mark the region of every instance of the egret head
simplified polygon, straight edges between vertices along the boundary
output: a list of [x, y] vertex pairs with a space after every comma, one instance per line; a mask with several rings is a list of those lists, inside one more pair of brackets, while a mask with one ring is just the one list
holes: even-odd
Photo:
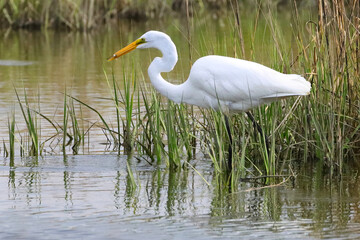
[[108, 57], [108, 61], [111, 61], [137, 48], [142, 49], [156, 47], [161, 46], [162, 42], [170, 39], [170, 37], [164, 33], [157, 31], [149, 31], [144, 34], [138, 39], [131, 43], [127, 46], [121, 49], [115, 53], [109, 58]]

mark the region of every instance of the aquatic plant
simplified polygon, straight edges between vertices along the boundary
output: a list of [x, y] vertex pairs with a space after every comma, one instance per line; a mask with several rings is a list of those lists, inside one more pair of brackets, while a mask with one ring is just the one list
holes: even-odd
[[24, 91], [24, 99], [25, 103], [23, 104], [20, 98], [16, 89], [17, 88], [14, 88], [17, 99], [24, 119], [26, 124], [28, 133], [30, 140], [25, 142], [27, 143], [31, 143], [29, 150], [27, 151], [30, 156], [39, 156], [40, 152], [39, 137], [39, 130], [37, 122], [37, 118], [36, 116], [31, 110], [27, 96], [26, 91]]
[[[9, 153], [10, 161], [14, 162], [15, 152], [15, 117], [13, 112], [11, 116], [8, 120], [8, 124], [9, 138]], [[6, 148], [7, 147], [3, 148], [6, 149]], [[5, 144], [4, 145], [5, 147]]]

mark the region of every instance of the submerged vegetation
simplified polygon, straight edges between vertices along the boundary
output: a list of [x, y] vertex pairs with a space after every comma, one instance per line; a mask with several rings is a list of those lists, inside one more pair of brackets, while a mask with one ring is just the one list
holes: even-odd
[[[259, 18], [265, 18], [266, 27], [271, 33], [274, 52], [268, 61], [274, 69], [284, 72], [297, 72], [305, 76], [312, 84], [311, 96], [290, 99], [254, 109], [252, 113], [267, 135], [269, 143], [269, 153], [266, 149], [266, 139], [255, 130], [251, 121], [243, 114], [233, 115], [230, 120], [230, 129], [233, 134], [232, 149], [234, 168], [239, 174], [230, 180], [248, 175], [274, 175], [283, 173], [283, 169], [292, 169], [295, 165], [310, 164], [318, 164], [326, 174], [340, 174], [351, 164], [359, 153], [360, 146], [359, 93], [360, 50], [359, 25], [360, 8], [357, 1], [339, 1], [317, 0], [318, 19], [305, 22], [301, 20], [297, 5], [301, 1], [290, 1], [293, 17], [293, 33], [284, 33], [279, 29], [276, 15], [278, 10], [269, 4], [258, 1], [251, 19], [251, 45], [258, 38], [256, 33], [260, 31]], [[138, 159], [155, 166], [166, 165], [173, 170], [191, 166], [190, 158], [208, 158], [212, 160], [215, 172], [219, 173], [224, 172], [230, 143], [223, 116], [217, 112], [186, 105], [177, 105], [163, 98], [146, 84], [146, 77], [139, 73], [133, 63], [129, 63], [130, 67], [123, 70], [123, 77], [104, 72], [116, 113], [116, 123], [107, 122], [100, 112], [91, 105], [66, 92], [64, 96], [63, 112], [63, 124], [58, 123], [42, 114], [40, 109], [29, 104], [26, 94], [23, 101], [16, 92], [21, 111], [28, 131], [19, 133], [20, 137], [16, 137], [15, 125], [21, 120], [9, 116], [9, 146], [4, 148], [4, 155], [10, 152], [10, 156], [14, 157], [14, 141], [19, 141], [21, 148], [21, 155], [42, 156], [45, 144], [56, 141], [55, 147], [65, 154], [69, 146], [76, 155], [93, 128], [101, 128], [108, 142], [112, 144], [112, 150], [120, 154], [134, 155]], [[218, 54], [240, 57], [256, 61], [255, 46], [249, 46], [250, 51], [245, 51], [243, 36], [243, 26], [240, 20], [241, 6], [235, 1], [229, 3], [234, 20], [232, 32], [227, 33], [233, 40], [231, 49], [218, 49], [203, 37], [206, 33], [199, 33], [198, 48], [195, 52], [193, 40], [194, 23], [198, 18], [195, 12], [193, 17], [187, 14], [187, 38], [189, 42], [189, 57], [192, 62], [192, 55]], [[33, 9], [44, 14], [43, 24], [49, 25], [58, 23], [73, 28], [88, 28], [95, 21], [99, 21], [98, 15], [110, 17], [114, 14], [113, 9], [120, 4], [129, 4], [128, 1], [75, 1], [71, 13], [52, 14], [53, 8], [48, 5], [45, 9], [37, 7]], [[39, 118], [46, 119], [56, 131], [54, 135], [45, 139], [41, 137]], [[6, 1], [1, 7], [4, 13], [8, 12], [8, 23], [22, 25], [10, 16], [9, 12], [18, 8], [14, 1]], [[85, 123], [81, 113], [86, 109], [95, 112], [99, 118], [99, 122]], [[291, 54], [284, 43], [286, 35], [292, 35], [296, 56]], [[80, 6], [86, 2], [91, 18], [79, 16]], [[38, 1], [21, 1], [17, 4], [39, 4]], [[96, 9], [106, 9], [102, 12], [92, 13]], [[69, 16], [79, 20], [69, 21]], [[68, 7], [58, 6], [65, 11]], [[209, 25], [206, 31], [213, 31]], [[150, 1], [150, 6], [157, 1]], [[98, 4], [102, 4], [103, 8], [99, 8]], [[135, 1], [135, 5], [142, 1]]]

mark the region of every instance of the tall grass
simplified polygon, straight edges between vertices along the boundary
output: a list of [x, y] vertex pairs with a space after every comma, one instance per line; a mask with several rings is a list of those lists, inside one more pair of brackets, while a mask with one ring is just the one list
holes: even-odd
[[[133, 149], [133, 140], [135, 132], [135, 124], [133, 120], [134, 97], [134, 96], [136, 85], [136, 80], [135, 82], [136, 76], [132, 74], [130, 79], [127, 79], [126, 75], [124, 73], [123, 80], [124, 90], [122, 95], [121, 96], [123, 100], [125, 113], [125, 120], [123, 123], [124, 129], [123, 127], [124, 133], [123, 132], [124, 137], [124, 142], [123, 144], [126, 155], [127, 154], [131, 153]], [[113, 81], [115, 85], [115, 78]]]
[[0, 26], [10, 26], [16, 28], [47, 28], [51, 27], [60, 28], [65, 28], [75, 30], [88, 30], [103, 27], [104, 22], [107, 23], [114, 19], [130, 19], [141, 20], [155, 18], [161, 18], [169, 14], [173, 14], [178, 11], [181, 16], [186, 13], [190, 2], [191, 6], [201, 10], [227, 7], [226, 0], [216, 4], [212, 0], [194, 1], [177, 1], [139, 0], [135, 1], [119, 0], [78, 0], [56, 1], [48, 1], [26, 0], [19, 1], [11, 0], [4, 0], [0, 2]]
[[[72, 146], [72, 150], [74, 154], [77, 154], [79, 150], [80, 145], [85, 142], [84, 141], [85, 135], [84, 125], [82, 123], [80, 127], [80, 124], [79, 119], [82, 120], [81, 113], [79, 118], [78, 114], [77, 114], [75, 109], [74, 100], [71, 99], [68, 104], [67, 107], [66, 113], [68, 113], [70, 117], [72, 130], [72, 138], [71, 138], [73, 142]], [[66, 116], [64, 113], [64, 124], [65, 124], [67, 124]], [[67, 128], [67, 125], [64, 125], [64, 130], [66, 126]], [[64, 133], [64, 135], [67, 131], [66, 129]], [[81, 110], [81, 104], [80, 106], [80, 112]]]
[[45, 27], [65, 27], [71, 29], [91, 29], [110, 17], [110, 16], [126, 6], [126, 1], [105, 0], [97, 1], [92, 0], [88, 1], [79, 0], [61, 1], [43, 1], [27, 0], [23, 1], [5, 0], [0, 3], [0, 9], [2, 13], [0, 20], [4, 26], [36, 28]]
[[15, 88], [15, 93], [18, 100], [19, 105], [24, 119], [26, 124], [27, 129], [30, 140], [25, 142], [31, 144], [28, 152], [30, 156], [39, 156], [40, 152], [39, 135], [38, 121], [35, 113], [31, 111], [31, 110], [27, 96], [26, 92], [24, 92], [24, 98], [25, 104], [21, 101], [17, 91]]
[[308, 106], [308, 113], [310, 116], [309, 127], [313, 128], [307, 133], [313, 137], [316, 148], [310, 145], [310, 152], [314, 153], [315, 157], [324, 160], [324, 164], [329, 168], [331, 173], [338, 172], [342, 172], [343, 164], [357, 152], [359, 148], [359, 135], [357, 134], [359, 126], [359, 121], [358, 117], [359, 109], [359, 83], [355, 80], [359, 78], [359, 66], [358, 61], [360, 54], [358, 46], [360, 42], [359, 35], [359, 31], [356, 26], [359, 22], [359, 6], [354, 1], [350, 1], [351, 5], [345, 9], [345, 1], [327, 1], [318, 1], [319, 19], [318, 24], [312, 31], [315, 40], [311, 44], [312, 50], [302, 56], [300, 61], [304, 61], [304, 65], [311, 72], [314, 91], [310, 98], [310, 106]]

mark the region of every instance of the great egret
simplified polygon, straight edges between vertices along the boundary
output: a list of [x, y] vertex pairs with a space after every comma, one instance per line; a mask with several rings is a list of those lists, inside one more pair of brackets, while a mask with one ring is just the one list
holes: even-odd
[[[178, 59], [176, 47], [169, 36], [163, 32], [155, 31], [148, 31], [132, 43], [113, 54], [107, 61], [111, 61], [135, 49], [155, 48], [161, 51], [163, 56], [154, 58], [148, 69], [148, 74], [155, 89], [163, 95], [176, 103], [185, 103], [194, 105], [205, 108], [210, 108], [224, 112], [227, 130], [229, 135], [230, 142], [229, 153], [229, 169], [231, 172], [232, 166], [231, 145], [232, 139], [226, 115], [230, 112], [235, 112], [246, 111], [254, 107], [280, 99], [285, 97], [303, 95], [309, 95], [311, 88], [310, 83], [300, 76], [295, 74], [284, 74], [262, 65], [254, 62], [229, 57], [212, 55], [203, 57], [197, 60], [192, 67], [188, 79], [184, 83], [177, 85], [171, 84], [162, 78], [161, 72], [168, 72], [173, 69]], [[247, 113], [262, 135], [262, 132], [260, 127], [248, 111]]]

